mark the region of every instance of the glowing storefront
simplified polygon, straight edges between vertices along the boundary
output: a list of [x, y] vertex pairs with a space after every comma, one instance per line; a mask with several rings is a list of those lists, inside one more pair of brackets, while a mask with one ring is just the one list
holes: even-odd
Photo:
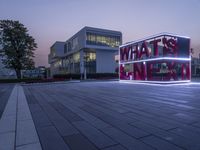
[[165, 83], [170, 82], [187, 82], [191, 80], [191, 68], [190, 45], [190, 38], [176, 35], [163, 33], [158, 35], [153, 36], [140, 40], [128, 43], [120, 46], [120, 50], [119, 53], [120, 57], [119, 66], [120, 72], [119, 76], [120, 80], [138, 81], [147, 82], [161, 82]]

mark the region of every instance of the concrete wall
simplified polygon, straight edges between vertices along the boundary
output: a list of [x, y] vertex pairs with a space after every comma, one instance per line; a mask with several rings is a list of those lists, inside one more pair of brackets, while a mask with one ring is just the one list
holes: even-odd
[[118, 65], [115, 61], [114, 57], [115, 58], [116, 51], [104, 50], [96, 50], [96, 72], [99, 73], [115, 73], [115, 70]]

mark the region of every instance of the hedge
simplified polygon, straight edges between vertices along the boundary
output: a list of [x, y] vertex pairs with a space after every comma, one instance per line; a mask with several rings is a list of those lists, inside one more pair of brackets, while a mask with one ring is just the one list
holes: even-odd
[[34, 78], [36, 79], [32, 78], [28, 78], [30, 79], [0, 79], [0, 83], [37, 83], [52, 82], [58, 81], [62, 81], [65, 79], [58, 79], [60, 78], [56, 79], [46, 79]]
[[[120, 76], [116, 73], [96, 73], [90, 74], [92, 73], [88, 74], [87, 75], [87, 79], [110, 79], [117, 78]], [[81, 79], [81, 74], [56, 74], [52, 77], [55, 79]], [[82, 74], [82, 78], [84, 78], [84, 74]]]

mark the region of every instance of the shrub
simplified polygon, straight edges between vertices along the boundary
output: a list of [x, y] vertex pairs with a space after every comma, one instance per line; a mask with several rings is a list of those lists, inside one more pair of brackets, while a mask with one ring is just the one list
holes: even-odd
[[[119, 77], [117, 73], [89, 73], [88, 75], [87, 73], [87, 78], [90, 79], [110, 79], [117, 78]], [[81, 74], [57, 74], [52, 77], [55, 79], [64, 79], [62, 80], [69, 79], [81, 79]], [[84, 77], [84, 74], [82, 74], [82, 77]]]

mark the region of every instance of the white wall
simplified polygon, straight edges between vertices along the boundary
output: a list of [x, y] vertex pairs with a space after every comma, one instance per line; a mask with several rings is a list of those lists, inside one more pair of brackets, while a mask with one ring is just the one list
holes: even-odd
[[115, 51], [105, 50], [96, 50], [96, 69], [97, 73], [115, 73], [115, 68], [118, 66], [114, 59], [115, 57], [116, 52]]

